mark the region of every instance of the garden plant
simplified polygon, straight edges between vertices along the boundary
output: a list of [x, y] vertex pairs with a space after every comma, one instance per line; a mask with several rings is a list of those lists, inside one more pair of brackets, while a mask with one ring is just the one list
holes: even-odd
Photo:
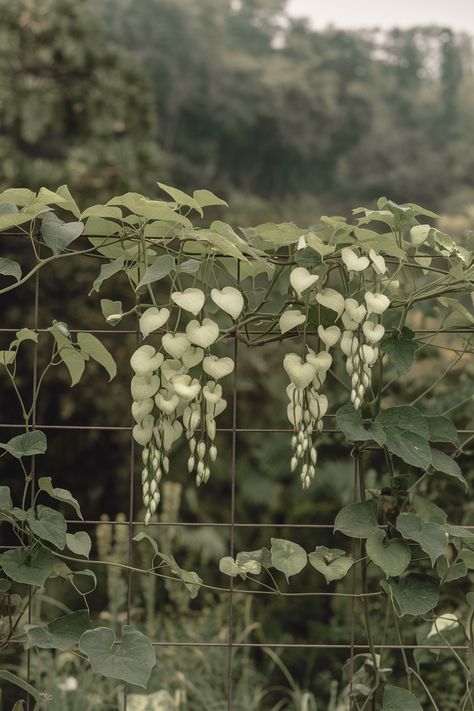
[[[88, 286], [90, 299], [99, 295], [105, 334], [130, 322], [137, 333], [126, 364], [117, 366], [115, 355], [91, 329], [75, 330], [75, 324], [53, 319], [48, 328], [19, 327], [0, 353], [2, 386], [14, 400], [23, 430], [0, 444], [12, 486], [0, 485], [1, 552], [0, 557], [0, 645], [4, 654], [0, 677], [4, 698], [13, 700], [15, 710], [30, 708], [85, 708], [84, 697], [103, 709], [120, 708], [125, 681], [130, 709], [185, 709], [194, 691], [173, 695], [160, 680], [155, 637], [139, 630], [132, 614], [99, 619], [94, 597], [99, 573], [106, 571], [111, 599], [120, 595], [124, 578], [142, 581], [144, 599], [160, 607], [157, 582], [165, 582], [168, 596], [204, 616], [198, 597], [208, 594], [222, 614], [222, 597], [243, 605], [255, 597], [293, 599], [303, 617], [308, 598], [336, 596], [352, 616], [352, 634], [359, 619], [364, 643], [351, 643], [344, 669], [322, 700], [299, 688], [275, 651], [267, 650], [271, 663], [283, 670], [289, 686], [282, 694], [268, 688], [258, 700], [237, 700], [237, 680], [227, 684], [227, 700], [189, 708], [289, 708], [341, 711], [446, 710], [424, 674], [428, 665], [453, 660], [456, 689], [452, 708], [474, 710], [473, 663], [474, 594], [468, 591], [474, 564], [474, 527], [460, 515], [449, 517], [436, 493], [445, 482], [459, 489], [458, 500], [468, 503], [467, 471], [473, 434], [469, 430], [459, 433], [452, 415], [473, 402], [470, 382], [461, 401], [446, 409], [436, 406], [436, 390], [472, 353], [473, 239], [456, 240], [436, 227], [437, 215], [413, 203], [397, 204], [383, 196], [374, 207], [355, 208], [352, 219], [323, 216], [319, 224], [306, 229], [291, 223], [233, 227], [220, 219], [226, 203], [207, 189], [188, 194], [160, 183], [160, 199], [130, 192], [81, 210], [66, 186], [53, 190], [9, 189], [0, 194], [0, 237], [15, 239], [15, 258], [4, 248], [0, 262], [0, 295], [22, 294], [53, 264], [70, 260], [79, 272], [85, 259], [95, 267], [95, 280]], [[287, 468], [308, 496], [323, 465], [326, 432], [340, 438], [354, 467], [345, 485], [352, 498], [334, 516], [334, 545], [304, 546], [290, 538], [273, 536], [258, 550], [239, 549], [231, 526], [230, 540], [216, 543], [220, 560], [210, 580], [201, 570], [186, 570], [175, 550], [176, 540], [164, 526], [153, 526], [171, 508], [178, 512], [174, 482], [184, 475], [195, 479], [197, 500], [205, 499], [216, 480], [215, 470], [224, 457], [225, 474], [235, 497], [236, 414], [239, 375], [238, 354], [241, 349], [283, 349], [279, 366], [286, 379], [286, 425], [278, 436], [285, 441]], [[61, 368], [75, 388], [94, 361], [104, 378], [129, 377], [130, 431], [136, 490], [142, 498], [141, 519], [136, 526], [97, 524], [95, 545], [89, 528], [81, 526], [80, 485], [74, 494], [61, 486], [61, 461], [56, 472], [43, 469], [49, 438], [37, 423], [37, 403], [45, 391], [54, 400], [50, 376]], [[437, 348], [455, 355], [440, 372], [428, 373], [428, 387], [408, 403], [400, 384], [426, 352]], [[54, 661], [66, 656], [71, 687], [55, 682]], [[229, 665], [239, 669], [239, 653], [230, 636]], [[128, 531], [139, 554], [127, 561]], [[389, 646], [399, 651], [395, 664], [385, 662]], [[35, 658], [52, 671], [35, 676]], [[76, 608], [61, 602], [69, 585]], [[32, 390], [25, 387], [25, 374], [33, 366]], [[17, 651], [26, 653], [27, 665], [19, 669]], [[297, 581], [303, 570], [308, 577], [303, 591]], [[231, 432], [222, 445], [219, 432]]]

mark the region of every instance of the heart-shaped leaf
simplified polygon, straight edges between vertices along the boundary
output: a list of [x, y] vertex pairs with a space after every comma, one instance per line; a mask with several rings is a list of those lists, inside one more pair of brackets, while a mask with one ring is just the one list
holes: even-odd
[[324, 546], [317, 546], [314, 552], [309, 553], [308, 558], [311, 565], [319, 572], [323, 574], [328, 584], [333, 581], [341, 579], [345, 576], [352, 566], [354, 561], [344, 550], [338, 549], [329, 549]]
[[12, 438], [8, 443], [0, 443], [0, 447], [8, 452], [14, 457], [19, 459], [25, 456], [32, 456], [46, 453], [47, 443], [45, 434], [39, 430], [35, 430]]
[[387, 582], [383, 581], [380, 585], [389, 591], [398, 609], [400, 616], [407, 614], [414, 615], [423, 615], [434, 609], [438, 603], [439, 599], [439, 583], [435, 578], [422, 574], [410, 573], [405, 577], [401, 578], [400, 580], [390, 579]]
[[83, 519], [79, 503], [68, 490], [61, 488], [53, 487], [51, 477], [40, 477], [38, 481], [38, 489], [47, 493], [52, 498], [61, 502], [66, 503], [73, 507], [78, 517]]
[[337, 515], [335, 520], [334, 531], [340, 531], [349, 537], [358, 538], [366, 538], [378, 529], [377, 512], [377, 503], [373, 500], [350, 504], [341, 509]]
[[71, 648], [78, 642], [80, 637], [88, 628], [90, 624], [90, 619], [88, 610], [83, 609], [63, 616], [44, 626], [29, 624], [24, 627], [27, 635], [29, 647], [37, 647], [45, 649], [57, 649], [63, 651]]
[[297, 574], [306, 566], [308, 558], [306, 551], [298, 544], [285, 539], [271, 538], [271, 559], [273, 567], [284, 573], [287, 580], [292, 576]]
[[115, 644], [115, 633], [110, 629], [102, 627], [84, 632], [80, 639], [80, 651], [87, 656], [93, 671], [107, 677], [117, 679], [146, 688], [152, 670], [156, 663], [156, 656], [152, 645], [146, 636], [131, 626], [125, 625], [122, 629], [122, 637], [120, 643]]
[[52, 572], [54, 567], [54, 558], [50, 550], [43, 548], [38, 548], [31, 552], [26, 549], [20, 549], [10, 550], [0, 555], [0, 566], [6, 575], [16, 582], [33, 585], [41, 587]]
[[375, 531], [367, 538], [366, 545], [367, 554], [372, 561], [381, 568], [387, 577], [397, 577], [407, 569], [411, 559], [411, 554], [409, 546], [400, 538], [396, 538], [385, 542], [385, 532], [379, 529]]
[[202, 310], [205, 302], [205, 295], [201, 289], [193, 288], [188, 288], [181, 292], [174, 292], [171, 294], [171, 298], [176, 305], [185, 310], [191, 313], [195, 316]]
[[406, 690], [398, 687], [387, 685], [384, 691], [382, 711], [423, 711], [422, 707], [412, 692]]
[[84, 222], [75, 222], [65, 223], [58, 218], [54, 213], [48, 212], [43, 216], [42, 221], [41, 233], [45, 243], [51, 249], [54, 254], [58, 254], [66, 248], [81, 235], [84, 229]]
[[49, 542], [61, 550], [64, 549], [66, 542], [66, 535], [67, 525], [63, 515], [59, 512], [46, 506], [39, 505], [35, 508], [30, 508], [27, 512], [27, 520], [31, 530], [34, 535], [41, 539]]

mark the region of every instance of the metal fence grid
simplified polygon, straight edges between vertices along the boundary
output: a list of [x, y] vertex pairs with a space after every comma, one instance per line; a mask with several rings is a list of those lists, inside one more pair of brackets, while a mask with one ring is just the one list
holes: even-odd
[[[267, 648], [281, 649], [328, 650], [345, 650], [349, 653], [350, 685], [351, 690], [356, 653], [369, 650], [369, 645], [355, 642], [355, 632], [357, 619], [360, 614], [359, 604], [362, 594], [357, 592], [356, 566], [352, 567], [351, 593], [317, 592], [321, 597], [344, 596], [350, 603], [351, 637], [346, 643], [306, 642], [286, 643], [282, 642], [258, 643], [238, 641], [234, 638], [234, 614], [233, 601], [238, 592], [231, 577], [227, 592], [228, 600], [228, 622], [229, 632], [227, 641], [151, 641], [155, 648], [170, 647], [221, 648], [227, 650], [227, 711], [233, 710], [233, 653], [235, 649], [244, 648], [262, 649]], [[231, 428], [217, 428], [218, 432], [231, 433], [230, 491], [227, 522], [169, 521], [151, 521], [148, 527], [209, 527], [227, 529], [229, 533], [229, 555], [235, 557], [235, 533], [237, 529], [254, 528], [317, 529], [332, 530], [334, 523], [277, 523], [239, 522], [235, 520], [236, 484], [236, 467], [238, 455], [238, 435], [244, 433], [271, 434], [283, 433], [288, 435], [293, 432], [293, 428], [246, 428], [239, 425], [237, 406], [238, 399], [239, 343], [238, 336], [235, 332], [230, 337], [235, 365], [231, 398]], [[143, 526], [143, 522], [134, 520], [135, 446], [131, 433], [133, 425], [125, 426], [59, 424], [55, 422], [38, 422], [36, 402], [32, 412], [32, 428], [44, 430], [86, 431], [130, 431], [130, 463], [128, 477], [128, 518], [124, 521], [86, 519], [80, 522], [83, 527], [94, 527], [98, 525], [126, 526], [128, 531], [128, 564], [133, 565], [133, 539], [135, 527]], [[467, 645], [415, 645], [403, 644], [374, 644], [376, 650], [395, 650], [399, 652], [416, 649], [452, 649], [463, 651], [471, 648]], [[33, 328], [39, 332], [47, 330], [41, 327], [39, 318], [41, 294], [40, 269], [34, 275], [33, 316]], [[98, 336], [106, 334], [115, 338], [134, 335], [139, 342], [138, 323], [136, 329], [70, 329], [71, 333], [88, 332]], [[413, 329], [416, 335], [439, 333], [453, 334], [472, 333], [472, 329]], [[127, 625], [131, 622], [133, 586], [132, 572], [128, 572], [127, 613]], [[32, 373], [33, 393], [35, 393], [38, 380], [38, 345], [34, 344], [34, 353]], [[341, 431], [329, 424], [336, 415], [327, 414], [322, 433], [334, 434]], [[31, 497], [33, 502], [35, 491], [36, 462], [32, 456], [32, 482]], [[31, 682], [31, 651], [27, 650], [26, 679]], [[0, 429], [22, 429], [24, 425], [17, 423], [0, 423]], [[123, 710], [127, 711], [127, 684], [124, 684], [123, 699]], [[474, 435], [474, 429], [462, 429], [457, 432], [468, 437]], [[353, 480], [353, 501], [358, 499], [356, 475]], [[0, 333], [15, 333], [21, 325], [16, 328], [0, 328]], [[30, 711], [32, 702], [31, 697], [26, 697], [26, 708]], [[18, 233], [2, 233], [2, 236], [18, 236]], [[379, 450], [378, 445], [371, 445], [366, 449]], [[276, 333], [274, 340], [279, 341], [282, 337]], [[254, 595], [266, 593], [253, 590]], [[78, 524], [74, 519], [66, 522]], [[350, 711], [355, 708], [351, 700]], [[474, 525], [462, 527], [474, 529]], [[0, 549], [12, 547], [0, 545]]]

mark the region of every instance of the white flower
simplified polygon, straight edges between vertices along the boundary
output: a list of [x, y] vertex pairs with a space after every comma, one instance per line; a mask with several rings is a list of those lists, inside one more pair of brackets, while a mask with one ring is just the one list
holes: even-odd
[[201, 289], [193, 288], [188, 288], [181, 292], [173, 292], [171, 295], [171, 299], [181, 308], [192, 313], [195, 317], [202, 309], [205, 302], [205, 295]]
[[176, 392], [170, 393], [164, 390], [155, 394], [155, 402], [157, 407], [164, 413], [168, 415], [172, 414], [176, 409], [180, 403], [180, 399]]
[[133, 401], [131, 409], [132, 415], [137, 423], [141, 423], [146, 416], [150, 414], [153, 408], [153, 398], [149, 398], [139, 401]]
[[230, 315], [235, 320], [238, 318], [242, 311], [244, 306], [244, 300], [240, 291], [232, 286], [227, 286], [220, 290], [215, 288], [211, 290], [211, 299], [219, 308]]
[[379, 342], [384, 335], [385, 331], [383, 325], [374, 323], [370, 321], [365, 321], [362, 326], [363, 332], [367, 340], [371, 344], [375, 344]]
[[374, 313], [379, 315], [383, 314], [390, 304], [390, 299], [382, 293], [373, 293], [369, 291], [365, 295], [365, 299], [367, 306], [368, 313]]
[[319, 325], [317, 331], [320, 338], [327, 347], [329, 348], [335, 345], [339, 339], [341, 332], [339, 328], [335, 325], [325, 328], [321, 325]]
[[455, 628], [459, 625], [459, 621], [457, 617], [454, 613], [445, 613], [435, 619], [427, 636], [429, 640], [429, 638], [435, 637], [439, 634]]
[[332, 361], [332, 356], [326, 351], [322, 351], [317, 354], [309, 348], [309, 352], [307, 356], [307, 362], [313, 366], [315, 373], [326, 372], [331, 367]]
[[150, 442], [153, 436], [154, 420], [153, 416], [150, 414], [143, 419], [141, 423], [137, 423], [133, 428], [133, 437], [138, 444], [144, 446]]
[[186, 328], [186, 334], [188, 339], [192, 343], [205, 349], [217, 340], [219, 333], [219, 329], [217, 323], [208, 318], [204, 318], [201, 325], [196, 319], [189, 322]]
[[201, 389], [200, 383], [196, 378], [192, 379], [190, 375], [184, 374], [172, 377], [171, 382], [173, 389], [180, 398], [186, 401], [190, 401], [196, 398]]
[[344, 297], [340, 293], [333, 289], [329, 288], [325, 288], [320, 292], [316, 294], [316, 299], [321, 305], [334, 311], [338, 314], [339, 318], [344, 310]]
[[363, 304], [359, 304], [355, 299], [351, 298], [345, 298], [345, 312], [351, 320], [355, 321], [357, 324], [361, 323], [365, 316], [367, 311], [365, 306]]
[[190, 341], [184, 333], [177, 332], [176, 334], [168, 333], [164, 334], [162, 338], [162, 345], [166, 352], [174, 358], [178, 359], [190, 348]]
[[309, 385], [316, 373], [314, 366], [308, 362], [303, 362], [301, 357], [294, 353], [290, 353], [285, 356], [283, 364], [286, 371], [292, 383], [299, 389], [303, 389]]
[[387, 268], [384, 257], [382, 255], [378, 254], [372, 249], [369, 252], [369, 256], [372, 262], [374, 271], [379, 275], [386, 274]]
[[306, 317], [300, 310], [296, 309], [287, 309], [280, 317], [279, 322], [279, 326], [282, 334], [284, 334], [305, 322]]
[[297, 251], [303, 249], [307, 247], [307, 244], [306, 239], [304, 235], [301, 235], [299, 238], [297, 245]]
[[131, 391], [133, 400], [138, 401], [146, 400], [154, 396], [160, 387], [160, 380], [157, 375], [149, 376], [142, 376], [136, 375], [132, 378], [131, 385]]
[[290, 274], [290, 283], [300, 299], [303, 292], [315, 284], [319, 279], [319, 275], [311, 275], [307, 269], [303, 267], [295, 267]]
[[207, 402], [213, 405], [216, 405], [222, 397], [222, 386], [214, 381], [209, 381], [203, 388], [203, 395]]
[[142, 315], [139, 320], [139, 328], [144, 338], [148, 336], [151, 332], [155, 331], [164, 325], [167, 321], [170, 315], [170, 311], [166, 308], [159, 309], [156, 307], [149, 307]]
[[219, 358], [214, 355], [204, 358], [202, 367], [205, 373], [211, 376], [214, 380], [218, 380], [233, 372], [234, 367], [234, 362], [230, 357]]
[[150, 345], [142, 345], [135, 351], [131, 357], [130, 362], [131, 367], [137, 375], [147, 375], [160, 367], [164, 359], [163, 355], [161, 353], [157, 353], [155, 348]]
[[358, 257], [356, 253], [350, 248], [346, 247], [341, 250], [341, 257], [348, 271], [360, 272], [368, 268], [369, 264], [368, 258], [364, 256]]

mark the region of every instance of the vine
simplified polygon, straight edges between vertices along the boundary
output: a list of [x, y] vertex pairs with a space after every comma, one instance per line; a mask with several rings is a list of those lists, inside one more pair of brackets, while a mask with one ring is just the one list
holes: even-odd
[[[141, 478], [145, 525], [153, 519], [159, 506], [162, 477], [173, 474], [173, 450], [183, 438], [189, 449], [187, 467], [199, 486], [207, 483], [219, 454], [215, 443], [219, 416], [226, 410], [225, 382], [236, 366], [224, 347], [233, 339], [254, 347], [276, 342], [296, 341], [281, 364], [289, 379], [287, 416], [293, 430], [288, 466], [306, 490], [318, 475], [318, 440], [333, 403], [330, 381], [341, 383], [350, 395], [336, 413], [337, 427], [352, 448], [358, 491], [357, 499], [337, 513], [334, 530], [359, 543], [359, 553], [321, 546], [310, 552], [291, 540], [272, 538], [268, 547], [221, 558], [220, 572], [251, 585], [231, 588], [234, 594], [297, 596], [330, 594], [361, 600], [369, 654], [363, 669], [368, 681], [345, 690], [352, 708], [422, 709], [414, 691], [415, 681], [434, 710], [438, 708], [418, 668], [411, 667], [403, 650], [407, 690], [389, 684], [371, 627], [371, 600], [383, 598], [392, 611], [402, 647], [399, 619], [407, 615], [421, 620], [420, 646], [439, 641], [450, 648], [466, 676], [462, 708], [474, 708], [469, 668], [449, 640], [458, 635], [472, 654], [473, 596], [465, 598], [469, 612], [464, 623], [458, 615], [438, 609], [442, 585], [466, 577], [474, 567], [474, 532], [448, 522], [445, 512], [422, 495], [422, 483], [441, 474], [467, 489], [457, 458], [466, 450], [446, 412], [426, 415], [415, 405], [445, 377], [452, 365], [410, 404], [385, 406], [386, 372], [401, 375], [410, 368], [418, 351], [430, 344], [406, 325], [413, 310], [423, 303], [437, 303], [443, 314], [442, 331], [463, 331], [458, 360], [471, 353], [474, 319], [468, 305], [474, 279], [471, 251], [430, 224], [438, 216], [414, 204], [400, 205], [381, 197], [375, 209], [357, 208], [353, 220], [323, 217], [320, 229], [304, 230], [291, 223], [268, 223], [237, 232], [222, 220], [206, 224], [205, 209], [225, 206], [225, 202], [207, 190], [196, 190], [192, 196], [160, 183], [170, 200], [153, 200], [131, 192], [81, 212], [65, 185], [55, 191], [7, 190], [0, 195], [0, 230], [28, 242], [35, 265], [24, 274], [19, 263], [5, 257], [0, 260], [0, 275], [13, 281], [0, 288], [0, 294], [19, 288], [53, 260], [86, 257], [102, 263], [90, 293], [99, 292], [104, 283], [124, 273], [131, 292], [127, 300], [101, 299], [104, 321], [111, 327], [134, 315], [141, 341], [130, 357], [133, 437], [141, 449]], [[144, 569], [117, 562], [89, 560], [92, 543], [86, 531], [69, 532], [65, 516], [50, 504], [68, 505], [82, 518], [79, 502], [68, 491], [54, 486], [51, 477], [34, 477], [33, 460], [46, 452], [47, 436], [34, 425], [35, 403], [51, 368], [66, 367], [72, 386], [79, 382], [89, 360], [96, 360], [112, 379], [118, 372], [113, 358], [98, 338], [84, 331], [73, 338], [66, 323], [54, 322], [45, 332], [24, 328], [0, 355], [0, 367], [18, 403], [25, 431], [0, 447], [18, 462], [25, 480], [21, 496], [15, 503], [7, 486], [0, 486], [0, 520], [10, 527], [14, 546], [0, 555], [0, 598], [4, 623], [1, 644], [23, 643], [29, 647], [68, 650], [88, 661], [95, 673], [146, 687], [156, 659], [151, 642], [131, 625], [124, 625], [118, 642], [112, 629], [91, 627], [88, 597], [97, 584], [93, 566], [112, 566], [136, 575], [149, 575], [179, 582], [195, 598], [202, 587], [217, 594], [228, 593], [230, 588], [206, 585], [195, 571], [186, 571], [146, 533], [138, 533], [134, 541], [148, 540], [154, 550], [150, 566]], [[84, 600], [84, 607], [45, 625], [24, 623], [34, 596], [54, 576], [68, 581]], [[358, 591], [303, 592], [282, 590], [272, 571], [283, 574], [288, 582], [309, 564], [330, 586], [357, 568]], [[27, 346], [37, 348], [40, 337], [51, 341], [51, 357], [39, 374], [31, 402], [26, 402], [17, 384], [17, 364]], [[366, 460], [375, 445], [385, 453], [389, 484], [368, 488], [365, 474]], [[0, 677], [30, 693], [39, 709], [46, 700], [33, 686], [6, 669]]]

